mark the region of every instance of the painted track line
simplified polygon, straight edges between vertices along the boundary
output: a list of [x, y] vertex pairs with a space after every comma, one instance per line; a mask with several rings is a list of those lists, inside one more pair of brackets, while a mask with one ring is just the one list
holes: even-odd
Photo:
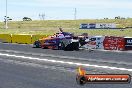
[[12, 57], [17, 58], [21, 58], [25, 59], [34, 60], [42, 61], [55, 63], [66, 64], [71, 65], [82, 66], [91, 67], [100, 68], [107, 69], [116, 70], [127, 71], [132, 72], [132, 69], [121, 68], [115, 67], [105, 66], [93, 65], [89, 64], [77, 63], [65, 61], [57, 60], [51, 59], [53, 60], [44, 59], [36, 58], [32, 57], [20, 56], [14, 54], [14, 55], [2, 53], [0, 53], [0, 56]]
[[9, 53], [20, 54], [31, 55], [42, 56], [46, 57], [57, 58], [65, 59], [69, 60], [67, 59], [73, 60], [77, 60], [88, 61], [92, 62], [105, 63], [115, 64], [122, 65], [132, 65], [132, 63], [128, 62], [121, 61], [117, 63], [117, 62], [113, 60], [109, 60], [108, 62], [108, 60], [100, 59], [96, 60], [91, 58], [85, 59], [87, 58], [77, 58], [69, 56], [62, 56], [50, 54], [46, 55], [48, 54], [38, 53], [29, 52], [31, 53], [27, 52], [26, 53], [21, 51], [8, 50], [4, 50], [0, 49], [0, 51], [4, 52], [3, 51], [6, 53], [6, 52]]

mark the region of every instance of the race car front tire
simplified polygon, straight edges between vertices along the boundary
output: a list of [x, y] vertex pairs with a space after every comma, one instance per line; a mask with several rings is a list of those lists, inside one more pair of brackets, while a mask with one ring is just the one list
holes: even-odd
[[40, 48], [40, 42], [39, 41], [35, 41], [33, 45], [33, 48]]

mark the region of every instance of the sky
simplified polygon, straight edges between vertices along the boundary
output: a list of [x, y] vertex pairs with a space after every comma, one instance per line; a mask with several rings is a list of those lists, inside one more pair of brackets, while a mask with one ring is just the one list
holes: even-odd
[[[75, 9], [76, 7], [76, 18], [79, 19], [95, 19], [110, 18], [114, 18], [115, 16], [128, 17], [132, 17], [132, 0], [7, 0], [8, 11], [7, 15], [15, 21], [20, 20], [22, 20], [23, 17], [29, 17], [33, 19], [34, 20], [39, 20], [41, 19], [39, 15], [40, 14], [45, 14], [45, 20], [65, 20], [70, 19], [70, 20], [74, 19]], [[3, 21], [6, 13], [6, 0], [0, 0], [0, 21]]]

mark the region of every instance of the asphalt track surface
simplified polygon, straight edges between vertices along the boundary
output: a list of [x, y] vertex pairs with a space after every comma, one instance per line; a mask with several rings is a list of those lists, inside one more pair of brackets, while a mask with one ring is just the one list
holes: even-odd
[[[7, 44], [0, 43], [0, 88], [132, 88], [132, 83], [128, 84], [87, 84], [83, 86], [78, 85], [75, 80], [76, 76], [76, 68], [79, 66], [75, 64], [78, 63], [87, 64], [90, 66], [84, 66], [84, 67], [87, 71], [90, 74], [95, 74], [99, 73], [104, 74], [128, 74], [132, 75], [132, 53], [112, 52], [98, 51], [94, 51], [90, 52], [85, 50], [76, 51], [72, 51], [52, 50], [48, 49], [34, 48], [30, 45]], [[111, 67], [115, 67], [112, 70]], [[101, 67], [96, 67], [98, 66], [103, 66]], [[108, 66], [105, 68], [103, 67]]]

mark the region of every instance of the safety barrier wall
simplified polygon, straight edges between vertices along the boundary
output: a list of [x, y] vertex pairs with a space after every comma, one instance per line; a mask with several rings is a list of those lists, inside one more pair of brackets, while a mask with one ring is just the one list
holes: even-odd
[[0, 42], [7, 43], [11, 43], [12, 42], [12, 38], [10, 34], [0, 34]]
[[50, 36], [48, 35], [24, 35], [26, 34], [22, 35], [24, 34], [17, 35], [13, 34], [14, 35], [10, 34], [0, 34], [0, 42], [7, 43], [12, 43], [25, 44], [32, 44], [37, 40], [41, 38], [44, 38]]
[[31, 41], [32, 38], [31, 35], [12, 35], [12, 43], [27, 44], [31, 44], [32, 43], [32, 39]]
[[120, 37], [110, 36], [106, 36], [104, 40], [103, 45], [105, 50], [132, 50], [132, 37]]

